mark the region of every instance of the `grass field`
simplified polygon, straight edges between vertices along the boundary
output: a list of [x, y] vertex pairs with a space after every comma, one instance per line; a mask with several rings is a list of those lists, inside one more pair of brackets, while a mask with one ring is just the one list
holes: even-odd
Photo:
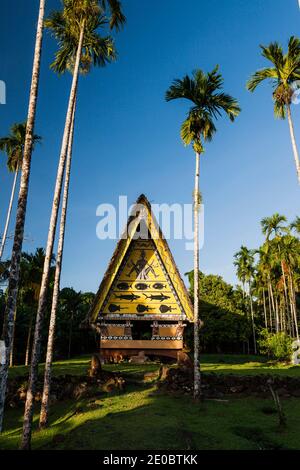
[[[56, 403], [51, 410], [51, 427], [43, 432], [33, 431], [33, 449], [104, 449], [108, 450], [121, 449], [160, 449], [165, 450], [184, 449], [300, 449], [299, 437], [300, 433], [300, 399], [292, 398], [282, 400], [284, 411], [287, 417], [287, 428], [279, 430], [277, 414], [273, 412], [273, 400], [252, 398], [243, 399], [231, 398], [227, 401], [214, 401], [208, 400], [196, 405], [189, 396], [171, 396], [158, 392], [154, 384], [129, 384], [124, 392], [113, 395], [103, 393], [94, 398], [77, 401], [71, 400]], [[207, 372], [249, 374], [267, 373], [300, 376], [300, 366], [293, 367], [272, 364], [260, 357], [207, 355], [202, 357], [202, 370]], [[5, 429], [0, 438], [0, 449], [16, 449], [19, 443], [23, 408], [8, 410], [5, 416]], [[68, 361], [55, 363], [54, 371], [56, 375], [69, 374], [85, 374], [88, 364], [89, 358], [85, 357]], [[129, 377], [140, 377], [147, 371], [152, 371], [158, 368], [160, 364], [149, 364], [139, 365], [123, 364], [104, 366], [112, 370], [117, 370]], [[16, 367], [10, 371], [12, 375], [26, 374], [26, 368]], [[39, 417], [35, 414], [35, 426]]]
[[[263, 356], [206, 354], [201, 356], [201, 370], [204, 372], [215, 372], [219, 374], [227, 373], [247, 375], [266, 374], [276, 374], [300, 377], [300, 366], [297, 366], [269, 361]], [[79, 375], [85, 375], [88, 368], [91, 356], [84, 356], [66, 361], [58, 361], [54, 363], [53, 370], [54, 375], [62, 375], [66, 374]], [[149, 363], [151, 364], [136, 365], [127, 363], [121, 364], [111, 364], [103, 366], [105, 369], [122, 373], [125, 372], [128, 374], [142, 374], [147, 371], [154, 371], [158, 369], [161, 364]], [[28, 368], [24, 366], [15, 366], [10, 369], [10, 377], [28, 375]], [[43, 373], [43, 363], [40, 367], [40, 373]]]

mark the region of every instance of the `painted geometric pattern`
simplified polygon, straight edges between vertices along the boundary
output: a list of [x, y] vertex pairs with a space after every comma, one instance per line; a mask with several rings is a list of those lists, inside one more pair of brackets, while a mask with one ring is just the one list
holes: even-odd
[[182, 306], [162, 260], [152, 240], [133, 239], [108, 293], [101, 309], [101, 315], [121, 314], [142, 316], [153, 315], [180, 315], [184, 314], [184, 310]]

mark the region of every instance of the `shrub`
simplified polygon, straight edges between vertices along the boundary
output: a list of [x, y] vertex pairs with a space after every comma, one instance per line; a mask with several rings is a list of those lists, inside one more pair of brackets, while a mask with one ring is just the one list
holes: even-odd
[[275, 333], [271, 333], [264, 329], [260, 333], [260, 337], [258, 341], [259, 348], [262, 354], [266, 354], [271, 357], [277, 360], [290, 360], [292, 353], [292, 345], [293, 341], [292, 338], [283, 332]]

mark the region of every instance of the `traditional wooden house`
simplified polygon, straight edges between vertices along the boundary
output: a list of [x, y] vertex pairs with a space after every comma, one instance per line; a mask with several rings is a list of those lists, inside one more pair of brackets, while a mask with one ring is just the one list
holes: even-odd
[[88, 321], [100, 334], [100, 354], [103, 360], [123, 358], [143, 353], [148, 356], [165, 356], [177, 358], [178, 352], [183, 350], [183, 335], [186, 322], [193, 321], [193, 310], [187, 290], [181, 278], [167, 243], [151, 210], [151, 206], [146, 197], [142, 194], [138, 199], [128, 220], [126, 229], [115, 250], [89, 313]]

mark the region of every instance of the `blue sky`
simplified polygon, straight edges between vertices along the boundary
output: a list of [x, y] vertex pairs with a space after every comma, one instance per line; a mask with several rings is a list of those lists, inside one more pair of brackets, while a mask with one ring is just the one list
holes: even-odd
[[[116, 38], [119, 57], [117, 62], [104, 69], [97, 69], [80, 81], [70, 200], [65, 247], [62, 284], [80, 290], [96, 290], [115, 246], [115, 241], [99, 241], [96, 236], [96, 207], [103, 202], [116, 204], [120, 195], [127, 195], [131, 204], [142, 192], [154, 203], [187, 203], [191, 202], [194, 171], [193, 149], [184, 148], [179, 139], [179, 129], [189, 105], [184, 103], [165, 103], [164, 93], [174, 78], [178, 78], [198, 67], [208, 71], [218, 64], [224, 77], [226, 91], [238, 99], [243, 112], [234, 124], [224, 118], [217, 123], [218, 131], [214, 141], [207, 145], [201, 164], [200, 184], [205, 206], [205, 242], [200, 254], [201, 269], [208, 273], [220, 274], [229, 282], [236, 282], [233, 264], [233, 255], [243, 243], [252, 249], [262, 242], [259, 221], [277, 211], [292, 219], [299, 213], [299, 188], [297, 184], [287, 122], [274, 119], [270, 87], [266, 84], [252, 94], [246, 91], [245, 83], [250, 74], [265, 63], [259, 52], [259, 44], [277, 40], [285, 46], [290, 35], [300, 36], [300, 13], [297, 0], [185, 0], [122, 0], [128, 24]], [[33, 155], [24, 250], [33, 252], [37, 246], [45, 246], [58, 158], [71, 78], [68, 74], [59, 78], [49, 70], [55, 49], [55, 41], [46, 33], [44, 43], [36, 131], [44, 140]], [[11, 1], [2, 0], [0, 22], [1, 67], [0, 78], [7, 83], [7, 105], [0, 105], [0, 135], [6, 135], [12, 123], [24, 120], [27, 110], [38, 1], [16, 0], [13, 9]], [[3, 226], [12, 180], [5, 167], [5, 158], [0, 158], [0, 222]], [[170, 246], [182, 274], [191, 269], [193, 263], [192, 252], [185, 250], [185, 241], [171, 241]], [[300, 138], [300, 106], [293, 106], [296, 135]], [[59, 0], [47, 0], [47, 12], [60, 6]], [[9, 257], [11, 246], [9, 242], [5, 254]]]

